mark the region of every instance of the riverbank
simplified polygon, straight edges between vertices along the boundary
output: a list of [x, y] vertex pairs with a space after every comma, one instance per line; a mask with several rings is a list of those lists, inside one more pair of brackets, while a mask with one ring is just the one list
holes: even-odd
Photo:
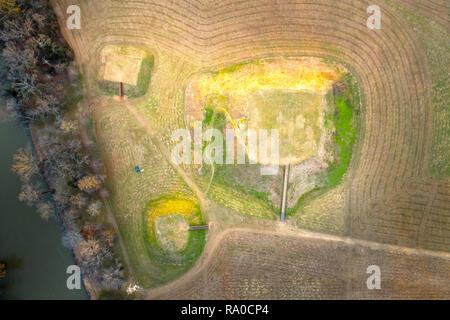
[[[55, 190], [55, 186], [50, 178], [45, 165], [45, 157], [41, 147], [39, 144], [37, 134], [32, 126], [28, 126], [28, 130], [32, 145], [35, 153], [39, 161], [40, 165], [41, 175], [47, 186], [49, 190]], [[95, 299], [99, 294], [101, 290], [97, 288], [93, 285], [85, 278], [83, 278], [84, 289], [89, 299]], [[77, 231], [72, 229], [70, 223], [62, 216], [56, 210], [55, 218], [59, 223], [63, 231]], [[81, 257], [77, 253], [74, 248], [69, 249], [74, 260], [76, 265], [81, 265]], [[54, 198], [52, 195], [51, 197], [56, 209], [60, 205]]]
[[30, 137], [22, 124], [12, 121], [6, 122], [0, 121], [0, 147], [2, 151], [0, 155], [0, 175], [2, 179], [0, 186], [0, 195], [2, 206], [0, 217], [0, 259], [9, 263], [6, 277], [0, 280], [0, 299], [89, 299], [88, 294], [83, 290], [69, 290], [66, 285], [67, 275], [66, 270], [69, 265], [75, 264], [73, 253], [61, 244], [61, 225], [58, 220], [51, 218], [47, 221], [41, 219], [35, 209], [28, 207], [17, 199], [20, 189], [21, 183], [18, 177], [10, 170], [12, 162], [13, 154], [30, 143]]

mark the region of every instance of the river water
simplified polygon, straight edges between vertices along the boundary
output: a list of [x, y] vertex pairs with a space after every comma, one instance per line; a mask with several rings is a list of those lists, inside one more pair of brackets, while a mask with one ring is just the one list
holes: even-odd
[[30, 139], [27, 135], [22, 125], [12, 122], [5, 122], [0, 120], [0, 260], [6, 260], [8, 264], [8, 272], [6, 277], [0, 280], [0, 299], [88, 299], [87, 295], [84, 290], [69, 290], [66, 286], [66, 280], [68, 276], [66, 272], [67, 266], [75, 264], [70, 250], [61, 245], [61, 228], [56, 219], [51, 218], [47, 221], [42, 220], [33, 208], [29, 208], [23, 203], [19, 202], [17, 198], [20, 191], [20, 182], [17, 176], [11, 172], [12, 158], [18, 148], [30, 145]]

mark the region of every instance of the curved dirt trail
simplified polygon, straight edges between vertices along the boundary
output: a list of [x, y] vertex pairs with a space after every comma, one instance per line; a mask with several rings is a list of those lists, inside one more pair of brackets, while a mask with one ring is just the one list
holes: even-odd
[[[431, 122], [431, 84], [429, 66], [425, 51], [414, 36], [416, 32], [406, 22], [404, 18], [387, 3], [380, 4], [384, 12], [382, 32], [367, 30], [364, 22], [367, 18], [364, 3], [353, 0], [333, 2], [323, 0], [315, 1], [226, 1], [222, 3], [181, 1], [170, 3], [162, 1], [126, 1], [121, 3], [106, 1], [83, 2], [76, 0], [83, 8], [83, 31], [71, 32], [63, 28], [65, 36], [74, 48], [80, 65], [87, 70], [95, 64], [95, 52], [105, 44], [127, 41], [161, 49], [209, 68], [229, 65], [252, 58], [282, 55], [311, 55], [334, 59], [351, 65], [364, 94], [364, 100], [362, 140], [358, 144], [356, 161], [352, 162], [352, 184], [346, 192], [346, 205], [348, 209], [348, 234], [372, 241], [364, 241], [387, 249], [393, 247], [376, 241], [415, 246], [417, 241], [432, 249], [426, 240], [433, 240], [441, 250], [448, 250], [448, 234], [444, 214], [438, 213], [433, 234], [423, 235], [427, 220], [416, 216], [416, 197], [401, 193], [406, 200], [398, 205], [408, 209], [398, 215], [385, 202], [410, 177], [422, 177], [425, 172]], [[225, 233], [210, 232], [203, 260], [175, 282], [146, 292], [151, 296], [189, 280], [192, 273], [206, 268]], [[137, 109], [131, 105], [126, 106], [150, 135], [176, 171], [198, 196], [201, 206], [204, 202], [203, 194], [186, 172], [171, 162], [169, 152]], [[433, 16], [435, 12], [445, 12], [445, 6], [429, 1], [406, 0], [402, 2]], [[63, 27], [65, 7], [75, 1], [52, 1]], [[332, 238], [338, 241], [365, 242], [360, 240], [316, 234], [318, 238]], [[431, 251], [393, 246], [418, 253]], [[446, 195], [441, 195], [441, 201], [447, 209]], [[86, 85], [93, 79], [85, 77]], [[422, 238], [413, 237], [418, 231]], [[410, 219], [421, 221], [413, 224]], [[405, 219], [405, 213], [412, 216]]]
[[173, 162], [170, 152], [160, 139], [157, 137], [148, 121], [142, 116], [135, 106], [134, 106], [129, 102], [125, 100], [125, 104], [127, 108], [133, 115], [140, 125], [144, 128], [146, 132], [173, 168], [179, 175], [183, 180], [196, 195], [199, 201], [200, 205], [201, 212], [207, 217], [207, 213], [205, 210], [205, 205], [206, 201], [205, 197], [203, 193], [194, 181], [180, 166]]
[[[118, 241], [121, 249], [122, 256], [132, 279], [136, 279], [132, 265], [122, 236], [116, 220], [114, 215], [110, 207], [108, 198], [101, 192], [98, 193], [104, 205], [108, 222], [111, 224], [117, 236]], [[80, 133], [83, 145], [89, 149], [92, 144], [91, 140], [88, 137], [85, 127], [82, 125], [80, 125]], [[82, 124], [83, 119], [82, 118], [82, 112], [78, 112], [77, 117], [80, 124]], [[91, 168], [95, 173], [99, 173], [95, 167], [91, 166]], [[84, 103], [89, 104], [88, 100]], [[84, 111], [85, 106], [83, 106]]]

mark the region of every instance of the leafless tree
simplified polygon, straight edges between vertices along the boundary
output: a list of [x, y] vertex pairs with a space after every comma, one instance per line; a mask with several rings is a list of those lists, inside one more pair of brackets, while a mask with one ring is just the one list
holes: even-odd
[[13, 156], [13, 160], [12, 171], [18, 175], [21, 179], [25, 181], [29, 181], [32, 176], [38, 172], [38, 163], [31, 150], [29, 147], [24, 149], [20, 148], [17, 153]]
[[100, 215], [102, 210], [102, 206], [103, 206], [102, 202], [98, 200], [94, 200], [96, 201], [91, 202], [89, 206], [88, 207], [87, 212], [88, 212], [90, 216], [95, 217]]
[[87, 204], [88, 199], [83, 193], [79, 192], [71, 196], [69, 200], [71, 205], [78, 209], [84, 208]]

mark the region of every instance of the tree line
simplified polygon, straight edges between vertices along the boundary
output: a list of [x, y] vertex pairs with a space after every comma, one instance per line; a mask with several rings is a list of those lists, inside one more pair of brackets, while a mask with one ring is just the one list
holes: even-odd
[[55, 14], [48, 0], [0, 0], [0, 77], [4, 80], [2, 94], [6, 99], [5, 109], [8, 116], [23, 123], [35, 133], [36, 138], [35, 150], [28, 148], [19, 149], [13, 157], [12, 169], [22, 181], [22, 185], [19, 200], [30, 206], [35, 206], [39, 214], [44, 218], [55, 216], [61, 218], [65, 226], [62, 243], [74, 250], [84, 274], [92, 284], [105, 289], [118, 289], [124, 286], [123, 268], [114, 251], [115, 234], [107, 225], [99, 192], [108, 193], [103, 185], [105, 177], [97, 168], [102, 168], [101, 160], [95, 159], [84, 149], [80, 136], [80, 124], [75, 117], [76, 107], [82, 97], [79, 76], [73, 61], [73, 53], [61, 35]]

